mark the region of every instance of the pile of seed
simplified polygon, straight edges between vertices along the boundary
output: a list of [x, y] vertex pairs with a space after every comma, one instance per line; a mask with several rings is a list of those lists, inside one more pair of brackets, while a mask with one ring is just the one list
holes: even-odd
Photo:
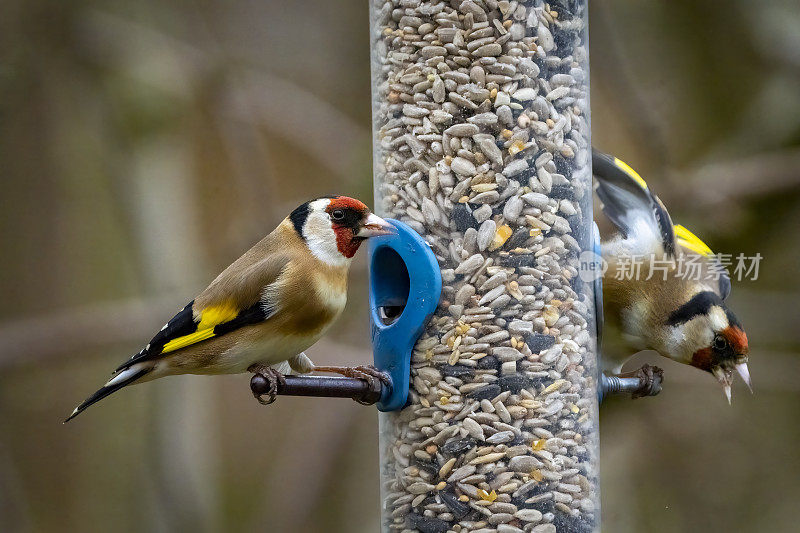
[[567, 532], [595, 530], [599, 521], [597, 504], [595, 365], [591, 295], [577, 276], [578, 255], [588, 244], [591, 219], [591, 191], [585, 1], [409, 0], [371, 0], [377, 207], [381, 214], [405, 221], [429, 242], [441, 266], [444, 287], [439, 309], [413, 351], [409, 405], [401, 412], [381, 415], [383, 530], [387, 531]]

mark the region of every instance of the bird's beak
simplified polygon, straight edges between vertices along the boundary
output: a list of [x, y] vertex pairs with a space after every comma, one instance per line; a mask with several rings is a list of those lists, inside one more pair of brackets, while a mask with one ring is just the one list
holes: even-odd
[[748, 387], [751, 393], [753, 393], [753, 390], [751, 380], [747, 363], [739, 363], [734, 366], [742, 379]]
[[370, 213], [364, 222], [361, 228], [356, 235], [358, 238], [367, 238], [384, 235], [389, 235], [397, 233], [395, 227], [385, 220], [374, 214]]
[[729, 405], [731, 404], [731, 394], [732, 374], [732, 370], [723, 368], [719, 366], [715, 366], [712, 371], [713, 375], [715, 376], [722, 386], [725, 395], [728, 401]]

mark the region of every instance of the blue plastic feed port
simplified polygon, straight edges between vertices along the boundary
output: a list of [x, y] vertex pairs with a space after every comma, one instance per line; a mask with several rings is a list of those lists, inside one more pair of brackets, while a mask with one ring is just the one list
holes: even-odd
[[377, 406], [380, 411], [400, 410], [406, 403], [409, 387], [411, 351], [439, 302], [442, 286], [440, 268], [436, 259], [428, 244], [412, 229], [404, 223], [388, 219], [397, 229], [397, 234], [373, 238], [369, 242], [370, 290], [370, 317], [375, 367], [391, 375], [392, 387], [385, 387]]

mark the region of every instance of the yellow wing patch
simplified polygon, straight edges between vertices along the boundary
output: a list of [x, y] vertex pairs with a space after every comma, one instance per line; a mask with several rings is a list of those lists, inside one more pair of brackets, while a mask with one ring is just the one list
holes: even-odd
[[626, 163], [618, 158], [614, 157], [614, 163], [632, 178], [642, 187], [645, 189], [649, 189], [647, 185], [643, 178], [631, 167]]
[[214, 336], [213, 328], [209, 328], [197, 331], [191, 334], [174, 339], [166, 343], [161, 353], [164, 354], [175, 351], [188, 346], [207, 339]]
[[206, 307], [201, 313], [201, 318], [196, 331], [190, 334], [173, 339], [166, 343], [161, 353], [164, 354], [178, 350], [210, 338], [214, 336], [214, 327], [219, 324], [230, 321], [238, 315], [238, 310], [234, 306], [226, 304]]
[[202, 329], [211, 328], [221, 323], [229, 321], [236, 317], [239, 311], [235, 306], [228, 304], [224, 304], [220, 305], [210, 306], [202, 310], [201, 319], [198, 325], [198, 330]]
[[673, 228], [675, 232], [677, 243], [701, 255], [706, 256], [714, 255], [713, 254], [712, 250], [698, 237], [682, 225], [674, 225]]

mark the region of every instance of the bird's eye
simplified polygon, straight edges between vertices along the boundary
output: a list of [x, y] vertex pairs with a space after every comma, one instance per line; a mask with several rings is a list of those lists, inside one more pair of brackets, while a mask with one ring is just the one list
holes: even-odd
[[721, 351], [727, 348], [728, 344], [727, 340], [722, 336], [720, 335], [716, 335], [713, 342], [713, 346], [716, 350], [720, 350]]
[[337, 209], [332, 212], [332, 218], [335, 220], [341, 220], [343, 219], [345, 215], [343, 210]]

